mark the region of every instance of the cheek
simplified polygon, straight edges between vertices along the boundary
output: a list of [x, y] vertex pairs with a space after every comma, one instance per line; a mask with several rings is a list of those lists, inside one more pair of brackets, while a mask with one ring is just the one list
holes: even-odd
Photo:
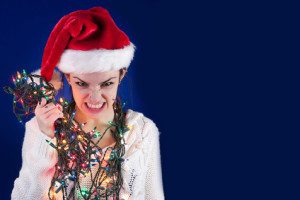
[[88, 92], [86, 90], [74, 88], [75, 89], [72, 89], [73, 96], [76, 103], [78, 103], [82, 101], [87, 97], [88, 97]]
[[109, 105], [110, 107], [113, 104], [116, 97], [116, 90], [112, 88], [108, 89], [108, 88], [104, 89], [103, 89], [101, 93], [102, 100], [106, 101]]
[[112, 100], [115, 99], [117, 94], [117, 89], [119, 88], [115, 87], [117, 88], [112, 88], [106, 91], [105, 93], [108, 98], [109, 96], [110, 101], [114, 101]]
[[114, 93], [114, 92], [109, 91], [111, 92], [109, 92], [107, 91], [102, 93], [102, 98], [106, 100], [104, 101], [106, 101], [110, 104], [112, 104], [115, 98]]

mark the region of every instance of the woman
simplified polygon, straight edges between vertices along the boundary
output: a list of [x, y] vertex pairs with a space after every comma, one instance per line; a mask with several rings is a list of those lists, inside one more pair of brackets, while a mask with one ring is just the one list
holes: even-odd
[[[113, 121], [116, 114], [114, 110], [117, 97], [118, 86], [126, 73], [134, 54], [134, 46], [130, 41], [127, 35], [117, 27], [107, 10], [101, 7], [95, 7], [90, 9], [75, 11], [63, 17], [56, 25], [51, 33], [44, 50], [41, 68], [41, 76], [54, 85], [56, 89], [60, 89], [61, 81], [55, 72], [55, 65], [64, 75], [72, 89], [73, 103], [73, 108], [76, 112], [74, 119], [78, 124], [85, 124], [81, 129], [86, 132], [90, 132], [95, 126], [100, 133], [104, 133], [108, 126], [108, 121]], [[135, 200], [148, 199], [164, 199], [161, 172], [159, 137], [159, 132], [154, 122], [141, 113], [128, 109], [125, 116], [126, 125], [131, 129], [124, 134], [125, 146], [124, 162], [122, 163], [121, 172], [123, 179], [122, 186], [117, 196], [112, 199], [131, 199]], [[58, 119], [63, 117], [62, 107], [49, 103], [43, 98], [41, 102], [35, 109], [35, 116], [26, 125], [26, 129], [22, 151], [22, 157], [23, 161], [19, 176], [15, 181], [11, 199], [49, 199], [48, 193], [57, 163], [57, 152], [45, 140], [56, 144], [54, 122]], [[104, 135], [97, 145], [102, 149], [113, 148], [117, 141], [111, 133], [115, 130], [111, 131]], [[78, 194], [67, 199], [85, 199], [74, 185], [70, 184], [67, 189], [69, 195], [74, 189]], [[87, 177], [79, 176], [79, 182], [86, 187], [91, 186], [91, 182]], [[62, 193], [52, 193], [54, 199], [62, 199]]]

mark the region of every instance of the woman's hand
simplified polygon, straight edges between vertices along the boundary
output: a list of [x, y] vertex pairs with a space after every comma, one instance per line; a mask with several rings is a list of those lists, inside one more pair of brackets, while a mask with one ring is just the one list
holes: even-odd
[[54, 103], [50, 103], [46, 104], [46, 99], [44, 98], [43, 97], [41, 103], [36, 106], [35, 113], [38, 125], [41, 131], [46, 135], [51, 138], [54, 138], [54, 122], [59, 118], [63, 117], [62, 108], [60, 105], [54, 105]]

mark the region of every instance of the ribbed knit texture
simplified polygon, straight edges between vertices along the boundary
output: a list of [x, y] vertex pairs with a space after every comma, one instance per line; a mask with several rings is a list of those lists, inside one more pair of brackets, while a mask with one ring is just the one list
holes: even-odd
[[[124, 162], [122, 166], [122, 173], [124, 181], [120, 194], [120, 200], [163, 200], [164, 196], [162, 180], [160, 151], [159, 138], [160, 133], [154, 122], [150, 119], [146, 117], [141, 113], [128, 109], [126, 116], [126, 124], [132, 127], [125, 135], [125, 149]], [[15, 181], [11, 196], [12, 200], [48, 200], [48, 192], [52, 178], [54, 174], [54, 167], [57, 162], [57, 151], [47, 143], [46, 139], [51, 141], [56, 144], [55, 138], [51, 139], [45, 135], [40, 131], [35, 116], [31, 120], [26, 123], [24, 140], [22, 150], [22, 166], [18, 177]], [[82, 179], [82, 184], [87, 186], [91, 184], [87, 179]], [[62, 199], [61, 195], [57, 195], [56, 199]], [[69, 185], [68, 192], [70, 191], [72, 184]]]

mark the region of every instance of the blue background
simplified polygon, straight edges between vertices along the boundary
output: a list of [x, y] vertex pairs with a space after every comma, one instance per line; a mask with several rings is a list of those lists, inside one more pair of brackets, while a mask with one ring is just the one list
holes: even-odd
[[[290, 141], [299, 141], [290, 137], [285, 138], [285, 134], [294, 132], [289, 124], [296, 123], [296, 118], [285, 120], [290, 115], [285, 112], [294, 109], [288, 107], [290, 96], [296, 91], [288, 91], [291, 85], [299, 85], [299, 78], [294, 79], [288, 78], [294, 71], [286, 73], [284, 69], [290, 66], [300, 66], [292, 63], [290, 57], [298, 55], [287, 46], [294, 42], [291, 38], [299, 23], [294, 21], [299, 18], [291, 8], [298, 8], [291, 4], [287, 5], [274, 1], [244, 2], [212, 1], [208, 2], [159, 0], [114, 0], [106, 1], [78, 0], [0, 1], [0, 47], [1, 63], [0, 86], [9, 85], [11, 75], [24, 68], [30, 71], [39, 68], [44, 46], [50, 32], [60, 17], [72, 11], [102, 5], [109, 10], [119, 27], [126, 32], [137, 47], [135, 58], [129, 70], [121, 92], [132, 109], [142, 112], [156, 123], [161, 133], [161, 148], [165, 199], [294, 199], [294, 192], [299, 190], [296, 184], [291, 184], [289, 178], [294, 176], [290, 168], [295, 165], [292, 158], [292, 152], [299, 152], [298, 146], [289, 145]], [[0, 114], [1, 132], [0, 148], [1, 162], [0, 185], [0, 199], [9, 199], [14, 180], [18, 175], [21, 165], [21, 150], [24, 134], [24, 127], [18, 123], [12, 112], [12, 97], [0, 90], [1, 116]]]

